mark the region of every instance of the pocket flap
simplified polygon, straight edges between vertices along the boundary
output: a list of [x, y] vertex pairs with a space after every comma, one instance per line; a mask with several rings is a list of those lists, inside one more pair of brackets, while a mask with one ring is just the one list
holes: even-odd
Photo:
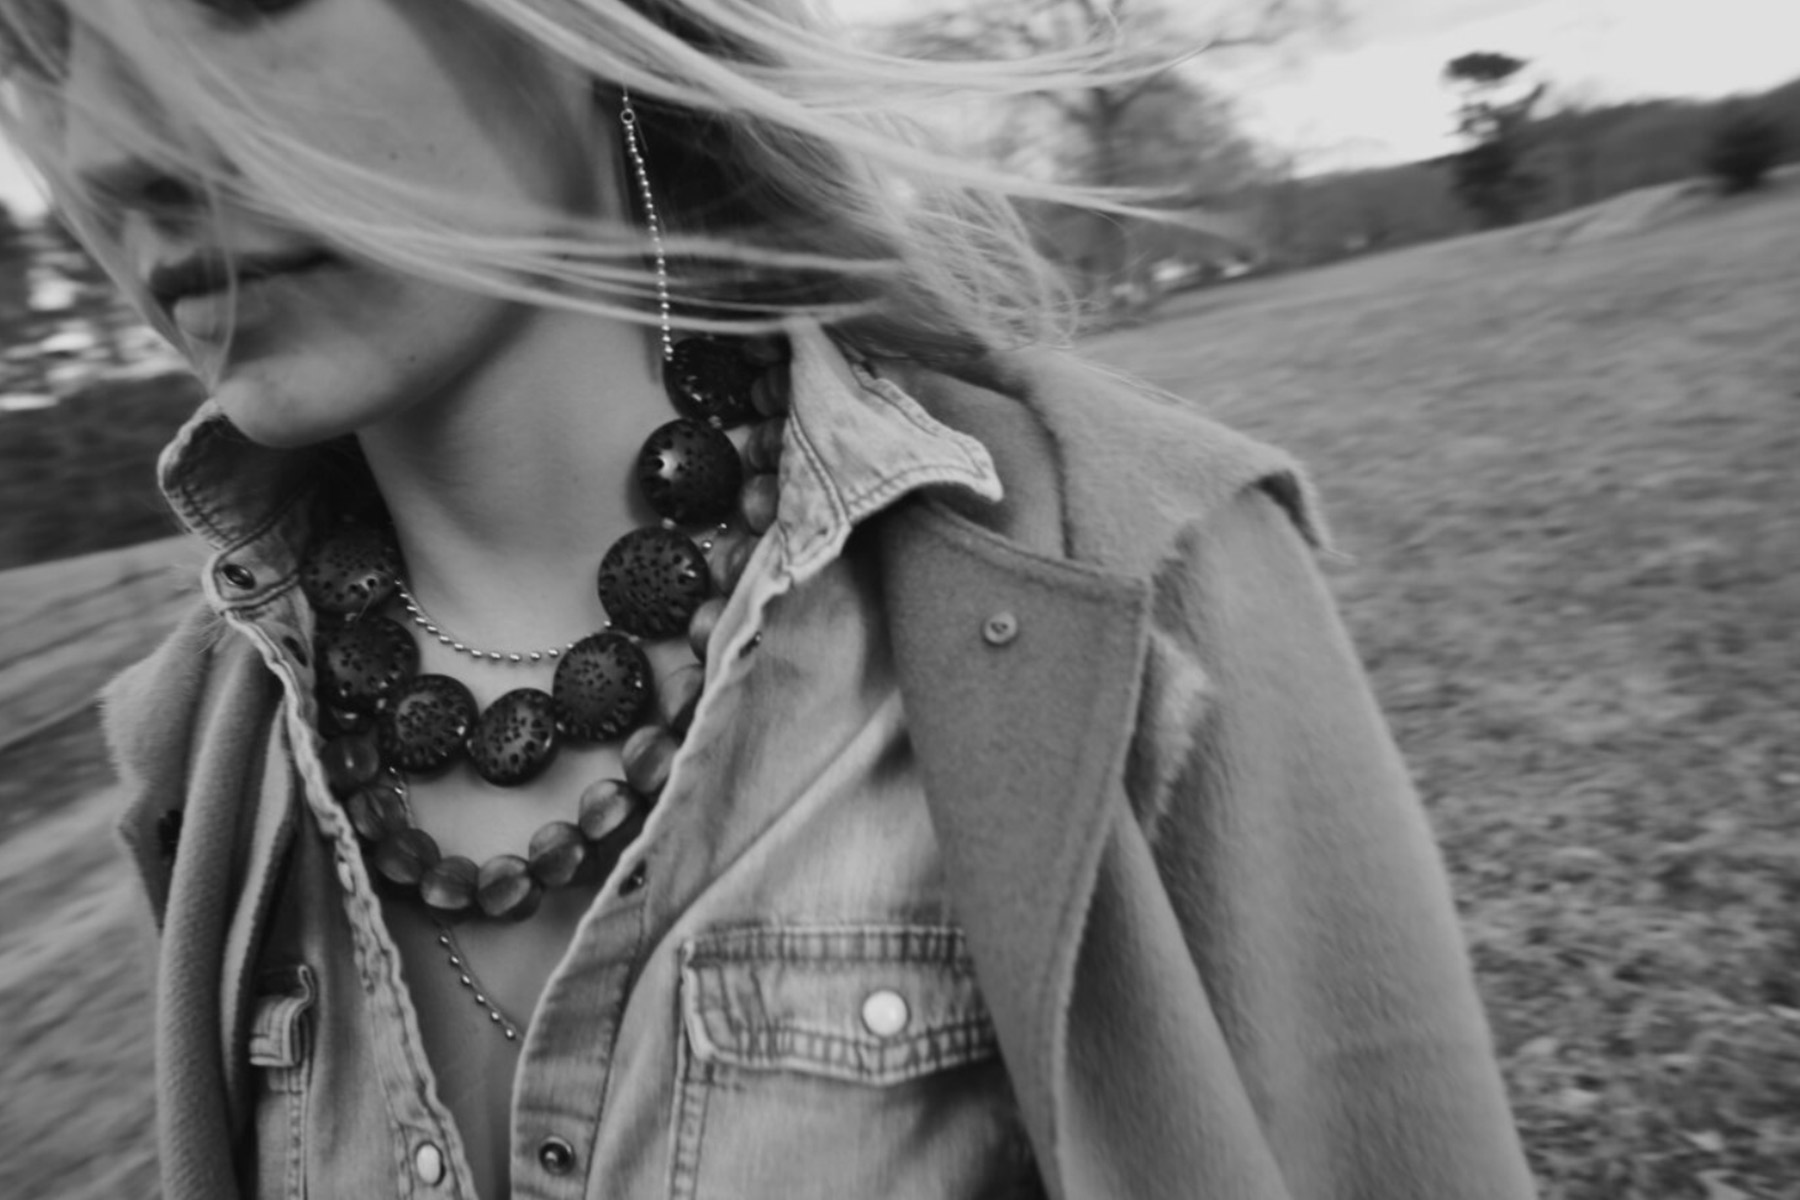
[[264, 970], [258, 974], [249, 1041], [249, 1062], [256, 1067], [271, 1069], [295, 1068], [303, 1064], [309, 1052], [309, 1023], [307, 1018], [315, 1000], [316, 988], [311, 968], [302, 964]]
[[998, 1049], [992, 1021], [979, 992], [962, 931], [941, 926], [850, 926], [842, 927], [755, 927], [709, 932], [683, 945], [682, 1008], [688, 1039], [698, 1060], [749, 1069], [790, 1070], [866, 1084], [890, 1084], [993, 1057]]

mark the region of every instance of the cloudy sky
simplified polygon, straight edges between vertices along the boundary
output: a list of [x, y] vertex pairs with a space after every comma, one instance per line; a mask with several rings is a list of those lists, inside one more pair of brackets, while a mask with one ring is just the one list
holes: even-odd
[[[1446, 61], [1470, 50], [1504, 51], [1526, 59], [1561, 94], [1608, 100], [1671, 95], [1712, 96], [1767, 88], [1800, 75], [1800, 0], [1342, 0], [1352, 17], [1348, 28], [1327, 41], [1313, 41], [1233, 63], [1203, 64], [1217, 86], [1233, 96], [1252, 132], [1298, 152], [1303, 166], [1315, 168], [1400, 161], [1448, 151], [1450, 100], [1438, 78]], [[829, 0], [850, 20], [874, 21], [973, 0]], [[35, 208], [23, 181], [0, 162], [0, 199]], [[1170, 8], [1200, 24], [1226, 0], [1169, 0]]]
[[[1327, 42], [1306, 42], [1284, 52], [1211, 68], [1216, 85], [1233, 95], [1254, 132], [1299, 151], [1317, 167], [1399, 161], [1448, 151], [1450, 100], [1438, 78], [1445, 62], [1470, 50], [1503, 51], [1525, 59], [1558, 91], [1605, 100], [1677, 95], [1712, 96], [1767, 88], [1800, 75], [1800, 0], [1342, 0], [1351, 17], [1348, 28]], [[848, 19], [888, 19], [938, 5], [937, 0], [831, 0]], [[1225, 0], [1168, 0], [1177, 13], [1217, 13]]]

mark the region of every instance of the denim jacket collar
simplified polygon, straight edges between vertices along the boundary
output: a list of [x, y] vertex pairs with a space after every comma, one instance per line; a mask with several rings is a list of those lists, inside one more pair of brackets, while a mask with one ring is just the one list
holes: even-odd
[[[981, 442], [938, 421], [900, 388], [847, 358], [817, 325], [797, 323], [788, 331], [793, 349], [791, 411], [782, 454], [780, 499], [775, 532], [789, 570], [801, 577], [835, 557], [854, 526], [911, 491], [937, 484], [956, 489], [981, 502], [997, 503], [1004, 493], [992, 459]], [[215, 552], [204, 582], [208, 599], [217, 610], [253, 608], [293, 581], [308, 534], [305, 502], [320, 457], [332, 449], [278, 450], [254, 444], [229, 423], [216, 401], [207, 400], [164, 450], [157, 466], [162, 491], [181, 522]]]

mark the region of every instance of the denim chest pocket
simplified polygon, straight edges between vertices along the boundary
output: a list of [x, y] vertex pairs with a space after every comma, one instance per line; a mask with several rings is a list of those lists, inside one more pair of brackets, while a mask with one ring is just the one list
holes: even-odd
[[249, 1193], [261, 1200], [296, 1200], [306, 1195], [307, 1120], [313, 1044], [312, 1020], [317, 988], [313, 972], [304, 963], [261, 971], [256, 982], [256, 997], [251, 1017], [248, 1060], [256, 1075], [255, 1120], [253, 1154], [245, 1166], [253, 1186]]
[[683, 1035], [670, 1194], [684, 1199], [757, 1195], [910, 1198], [1037, 1196], [1042, 1191], [961, 931], [938, 925], [860, 925], [856, 926], [755, 926], [711, 931], [683, 945], [680, 988]]

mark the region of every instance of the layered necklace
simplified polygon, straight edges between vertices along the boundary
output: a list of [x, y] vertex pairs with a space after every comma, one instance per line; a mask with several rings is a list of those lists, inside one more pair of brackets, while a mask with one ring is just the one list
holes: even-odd
[[[300, 584], [316, 615], [316, 689], [326, 778], [365, 848], [374, 877], [386, 888], [417, 897], [436, 917], [523, 920], [535, 912], [545, 891], [603, 880], [644, 825], [698, 704], [710, 636], [760, 537], [775, 521], [780, 447], [789, 391], [788, 347], [784, 339], [695, 336], [677, 342], [664, 336], [664, 384], [681, 417], [654, 430], [637, 457], [636, 482], [659, 523], [634, 529], [612, 544], [597, 567], [596, 590], [607, 620], [600, 630], [566, 645], [527, 651], [484, 650], [457, 639], [432, 619], [408, 588], [392, 529], [349, 517], [331, 523], [303, 561]], [[500, 854], [483, 862], [445, 853], [414, 820], [407, 781], [466, 767], [494, 787], [519, 788], [541, 775], [565, 745], [594, 745], [621, 738], [622, 779], [599, 779], [584, 789], [570, 818], [541, 826], [521, 853]], [[452, 651], [493, 667], [555, 666], [551, 688], [517, 687], [480, 709], [467, 685], [447, 674], [422, 672], [414, 629]], [[696, 660], [656, 682], [643, 642], [685, 638]], [[726, 431], [755, 422], [741, 455]], [[382, 614], [397, 601], [408, 623]]]

